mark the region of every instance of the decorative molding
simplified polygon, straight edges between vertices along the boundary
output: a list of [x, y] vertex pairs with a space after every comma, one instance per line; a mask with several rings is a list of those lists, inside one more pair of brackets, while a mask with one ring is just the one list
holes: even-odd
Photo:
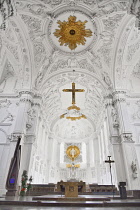
[[123, 95], [121, 94], [126, 95], [126, 91], [124, 90], [117, 90], [112, 93], [113, 96], [118, 95]]
[[120, 98], [113, 100], [113, 105], [114, 105], [118, 102], [126, 102], [126, 99], [124, 98]]
[[36, 42], [33, 42], [34, 52], [34, 59], [36, 67], [40, 65], [44, 60], [46, 56], [46, 51], [45, 47], [41, 41], [39, 42], [40, 41]]
[[123, 57], [124, 53], [127, 43], [131, 30], [134, 24], [134, 20], [129, 18], [128, 16], [126, 24], [123, 26], [125, 27], [123, 33], [124, 34], [120, 34], [120, 38], [116, 46], [117, 47], [117, 51], [114, 65], [115, 70], [116, 74], [115, 72], [116, 87], [122, 88], [125, 84], [124, 83], [124, 79], [123, 81], [125, 75], [127, 75], [127, 70], [126, 66], [123, 65], [122, 60], [123, 62]]
[[111, 114], [113, 121], [113, 126], [114, 128], [118, 128], [119, 127], [118, 116], [117, 111], [113, 106], [112, 108]]
[[[126, 11], [128, 7], [129, 2], [123, 1], [121, 2], [117, 1], [115, 2], [111, 1], [113, 2], [108, 2], [103, 5], [104, 6], [99, 6], [99, 9], [98, 16], [102, 16], [107, 15], [118, 12], [122, 11]], [[101, 2], [102, 4], [102, 1]]]
[[140, 47], [140, 40], [137, 41], [137, 42], [129, 46], [128, 47], [127, 60], [129, 62], [130, 62], [138, 51]]
[[23, 133], [21, 133], [15, 132], [17, 133], [12, 133], [10, 138], [10, 135], [9, 138], [12, 143], [13, 142], [18, 141], [18, 139], [20, 136], [22, 140], [24, 136]]
[[36, 138], [34, 134], [27, 134], [29, 135], [25, 135], [24, 140], [24, 144], [33, 144], [34, 143]]
[[132, 118], [134, 120], [140, 120], [140, 100], [136, 101], [135, 103], [137, 106], [137, 110], [133, 113]]
[[103, 72], [102, 74], [103, 80], [109, 87], [112, 87], [112, 83], [110, 78], [107, 72]]
[[140, 79], [140, 59], [137, 64], [134, 66], [132, 74], [133, 75], [138, 78]]
[[122, 144], [123, 142], [128, 143], [134, 143], [132, 136], [132, 133], [123, 133], [121, 134]]
[[32, 107], [29, 109], [28, 108], [27, 114], [27, 118], [26, 127], [28, 131], [32, 128], [33, 124], [35, 123], [36, 113], [35, 109]]
[[7, 48], [11, 53], [17, 61], [19, 61], [18, 48], [18, 46], [14, 46], [14, 45], [5, 41], [4, 43]]
[[0, 79], [0, 85], [9, 78], [14, 76], [15, 75], [13, 66], [12, 65], [8, 59], [6, 59], [5, 64], [3, 67], [3, 69], [4, 69]]
[[8, 107], [12, 104], [10, 100], [6, 99], [2, 99], [1, 101], [0, 99], [0, 109], [3, 108], [10, 108]]
[[41, 20], [39, 20], [36, 18], [30, 17], [32, 16], [25, 15], [21, 15], [22, 20], [23, 20], [28, 27], [30, 35], [31, 37], [32, 35], [32, 33], [36, 33], [40, 31], [41, 29]]
[[135, 15], [136, 19], [135, 24], [135, 28], [136, 26], [139, 30], [140, 28], [140, 1], [138, 0], [132, 0], [130, 6], [129, 13], [133, 15]]
[[21, 102], [23, 103], [26, 102], [32, 103], [32, 99], [27, 98], [25, 97], [26, 98], [21, 98], [20, 101]]
[[118, 24], [122, 21], [122, 17], [123, 18], [125, 14], [115, 14], [114, 16], [106, 18], [103, 19], [103, 23], [105, 27], [104, 26], [105, 30], [110, 31], [115, 30], [118, 26]]

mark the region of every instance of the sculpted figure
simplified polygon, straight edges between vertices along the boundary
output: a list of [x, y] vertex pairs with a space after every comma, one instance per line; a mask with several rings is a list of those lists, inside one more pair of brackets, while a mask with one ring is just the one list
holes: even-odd
[[134, 174], [138, 173], [137, 172], [137, 168], [136, 164], [132, 161], [131, 168]]

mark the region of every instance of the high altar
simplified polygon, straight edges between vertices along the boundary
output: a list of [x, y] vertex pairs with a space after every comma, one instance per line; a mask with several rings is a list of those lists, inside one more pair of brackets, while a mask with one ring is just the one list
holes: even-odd
[[78, 197], [78, 192], [81, 191], [79, 192], [84, 192], [85, 190], [85, 182], [82, 181], [78, 182], [65, 182], [61, 181], [57, 183], [57, 191], [62, 191], [60, 192], [64, 191], [65, 193], [65, 197]]

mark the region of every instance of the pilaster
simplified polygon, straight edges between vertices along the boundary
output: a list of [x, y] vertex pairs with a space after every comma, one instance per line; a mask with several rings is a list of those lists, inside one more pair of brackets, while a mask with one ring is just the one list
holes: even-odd
[[[140, 186], [140, 184], [139, 175], [140, 171], [137, 158], [136, 152], [133, 139], [131, 133], [123, 133], [121, 136], [121, 141], [123, 153], [124, 162], [125, 162], [126, 179], [127, 185], [129, 190], [139, 190]], [[135, 169], [134, 170], [133, 165], [135, 165]]]

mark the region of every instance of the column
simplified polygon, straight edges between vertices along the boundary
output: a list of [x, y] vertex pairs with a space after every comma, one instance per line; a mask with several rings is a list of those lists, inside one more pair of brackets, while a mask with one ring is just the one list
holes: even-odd
[[31, 105], [32, 99], [33, 101], [32, 93], [27, 91], [27, 92], [25, 91], [23, 91], [19, 93], [21, 95], [19, 105], [18, 112], [17, 116], [16, 121], [14, 132], [15, 133], [24, 133], [26, 128], [27, 112]]
[[[120, 124], [119, 131], [121, 148], [119, 148], [121, 155], [118, 154], [117, 157], [120, 159], [121, 156], [121, 163], [123, 163], [122, 169], [124, 174], [123, 175], [123, 179], [126, 179], [123, 181], [126, 181], [127, 185], [127, 188], [130, 190], [135, 190], [140, 188], [140, 182], [138, 178], [138, 177], [133, 178], [132, 162], [136, 164], [137, 168], [137, 173], [138, 175], [140, 171], [139, 169], [137, 157], [133, 139], [132, 132], [132, 128], [130, 123], [129, 116], [127, 109], [127, 105], [126, 102], [127, 98], [124, 91], [116, 91], [114, 94], [113, 102], [114, 100], [114, 106], [116, 107], [118, 114], [119, 126]], [[119, 168], [120, 174], [121, 172], [121, 168]]]
[[94, 160], [94, 153], [93, 146], [94, 148], [93, 143], [93, 139], [89, 140], [89, 149], [90, 163], [90, 167], [94, 167], [94, 163], [95, 165]]
[[100, 177], [101, 179], [100, 172], [100, 164], [101, 164], [100, 160], [100, 156], [99, 143], [100, 145], [98, 137], [95, 137], [94, 140], [94, 157], [95, 161], [96, 175], [96, 179], [98, 184], [99, 184], [101, 180]]

